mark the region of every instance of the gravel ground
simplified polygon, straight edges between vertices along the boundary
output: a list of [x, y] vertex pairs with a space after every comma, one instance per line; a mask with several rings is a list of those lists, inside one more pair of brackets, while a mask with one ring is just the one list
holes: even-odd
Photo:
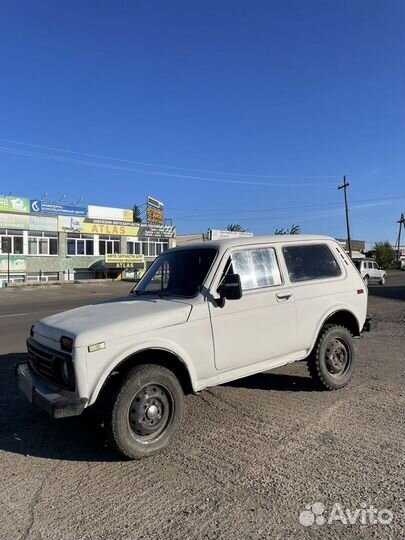
[[[404, 538], [404, 434], [405, 274], [395, 274], [385, 287], [371, 288], [369, 308], [379, 323], [375, 331], [356, 341], [359, 363], [353, 382], [345, 389], [333, 393], [316, 391], [308, 377], [305, 364], [299, 363], [208, 390], [187, 398], [186, 419], [176, 442], [165, 452], [141, 462], [122, 461], [104, 445], [103, 433], [91, 414], [54, 422], [38, 409], [31, 407], [17, 391], [12, 367], [24, 358], [24, 338], [31, 320], [65, 308], [124, 293], [129, 285], [72, 286], [67, 296], [65, 286], [25, 293], [19, 290], [0, 291], [0, 476], [2, 480], [0, 538], [41, 539], [195, 539], [199, 538], [244, 539], [305, 539]], [[340, 503], [344, 510], [388, 509], [394, 516], [389, 524], [370, 524], [369, 518], [353, 525], [338, 521], [323, 523], [321, 518], [329, 518], [335, 503]], [[325, 505], [318, 525], [304, 526], [300, 522], [314, 517], [308, 507], [316, 503]], [[320, 513], [323, 509], [319, 504], [314, 509]]]

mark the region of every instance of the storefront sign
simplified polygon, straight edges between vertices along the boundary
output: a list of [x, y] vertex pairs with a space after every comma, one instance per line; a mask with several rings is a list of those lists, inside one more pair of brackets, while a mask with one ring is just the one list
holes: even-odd
[[175, 227], [168, 225], [155, 225], [151, 224], [149, 225], [145, 225], [141, 226], [141, 228], [139, 232], [139, 236], [142, 237], [167, 238], [173, 238], [175, 235]]
[[127, 223], [133, 223], [133, 211], [130, 209], [125, 209], [115, 208], [96, 206], [88, 205], [88, 217], [92, 219], [100, 219], [106, 221], [123, 221]]
[[7, 229], [29, 230], [29, 215], [8, 214], [4, 214], [0, 213], [0, 228]]
[[58, 219], [58, 230], [61, 232], [72, 232], [89, 234], [108, 235], [131, 236], [138, 236], [139, 230], [139, 226], [121, 225], [115, 225], [111, 222], [99, 220], [94, 220], [86, 218], [59, 216]]
[[29, 218], [29, 230], [34, 231], [40, 231], [57, 232], [57, 217], [49, 217], [30, 215]]
[[14, 197], [8, 196], [0, 197], [0, 212], [12, 212], [25, 213], [29, 213], [30, 209], [30, 200], [27, 198]]
[[148, 224], [152, 224], [163, 225], [163, 212], [164, 211], [151, 208], [148, 208], [146, 212], [146, 219]]
[[148, 196], [147, 199], [147, 205], [153, 208], [160, 210], [162, 210], [164, 206], [164, 204], [156, 199], [155, 199], [152, 197]]
[[68, 204], [58, 203], [54, 203], [46, 201], [36, 199], [30, 201], [30, 209], [31, 213], [36, 214], [49, 214], [57, 216], [59, 215], [64, 216], [76, 216], [83, 217], [87, 216], [87, 207]]
[[253, 237], [253, 233], [249, 232], [230, 231], [226, 230], [215, 230], [209, 229], [208, 232], [208, 236], [210, 240], [215, 240], [231, 238], [244, 237]]
[[[25, 272], [26, 268], [26, 261], [24, 257], [18, 256], [10, 256], [9, 261], [10, 266], [9, 268], [10, 272]], [[8, 257], [0, 254], [0, 273], [8, 273]]]
[[105, 254], [105, 264], [116, 264], [128, 266], [131, 266], [135, 264], [144, 264], [145, 258], [143, 254]]

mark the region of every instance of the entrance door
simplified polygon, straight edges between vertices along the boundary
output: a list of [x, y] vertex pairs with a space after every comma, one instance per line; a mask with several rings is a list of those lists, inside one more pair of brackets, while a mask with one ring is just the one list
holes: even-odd
[[238, 300], [225, 300], [223, 307], [217, 306], [215, 302], [209, 304], [215, 351], [215, 363], [218, 370], [224, 371], [278, 358], [296, 351], [297, 326], [295, 305], [292, 290], [283, 283], [275, 249], [270, 247], [238, 248], [232, 251], [224, 271], [240, 275], [243, 292], [242, 298]]

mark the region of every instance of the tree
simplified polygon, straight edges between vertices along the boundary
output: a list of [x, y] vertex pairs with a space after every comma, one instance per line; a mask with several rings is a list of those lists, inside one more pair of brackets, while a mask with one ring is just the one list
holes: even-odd
[[141, 211], [138, 205], [134, 205], [132, 210], [133, 212], [133, 222], [136, 223], [140, 223], [142, 222]]
[[395, 252], [388, 240], [381, 242], [377, 242], [374, 249], [375, 251], [375, 256], [377, 264], [382, 268], [385, 269], [391, 268], [393, 266], [395, 259]]
[[276, 229], [274, 234], [277, 235], [297, 235], [301, 233], [301, 230], [299, 225], [295, 225], [293, 224], [290, 229], [286, 229], [282, 228], [280, 229]]
[[239, 224], [229, 224], [226, 229], [227, 231], [236, 232], [246, 232], [246, 229], [244, 228]]

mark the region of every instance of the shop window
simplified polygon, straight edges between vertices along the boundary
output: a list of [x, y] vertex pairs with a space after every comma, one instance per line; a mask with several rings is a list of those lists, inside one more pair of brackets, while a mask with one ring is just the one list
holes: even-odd
[[99, 251], [100, 255], [120, 253], [120, 236], [99, 236]]
[[71, 233], [69, 233], [67, 240], [67, 254], [71, 256], [80, 255], [94, 255], [94, 237], [90, 235]]
[[33, 231], [29, 231], [28, 236], [28, 255], [58, 255], [58, 244], [57, 233], [49, 232]]
[[19, 254], [23, 254], [23, 231], [15, 230], [10, 230], [0, 229], [0, 249], [1, 253]]
[[141, 243], [138, 241], [128, 241], [127, 244], [127, 253], [130, 254], [141, 254]]

